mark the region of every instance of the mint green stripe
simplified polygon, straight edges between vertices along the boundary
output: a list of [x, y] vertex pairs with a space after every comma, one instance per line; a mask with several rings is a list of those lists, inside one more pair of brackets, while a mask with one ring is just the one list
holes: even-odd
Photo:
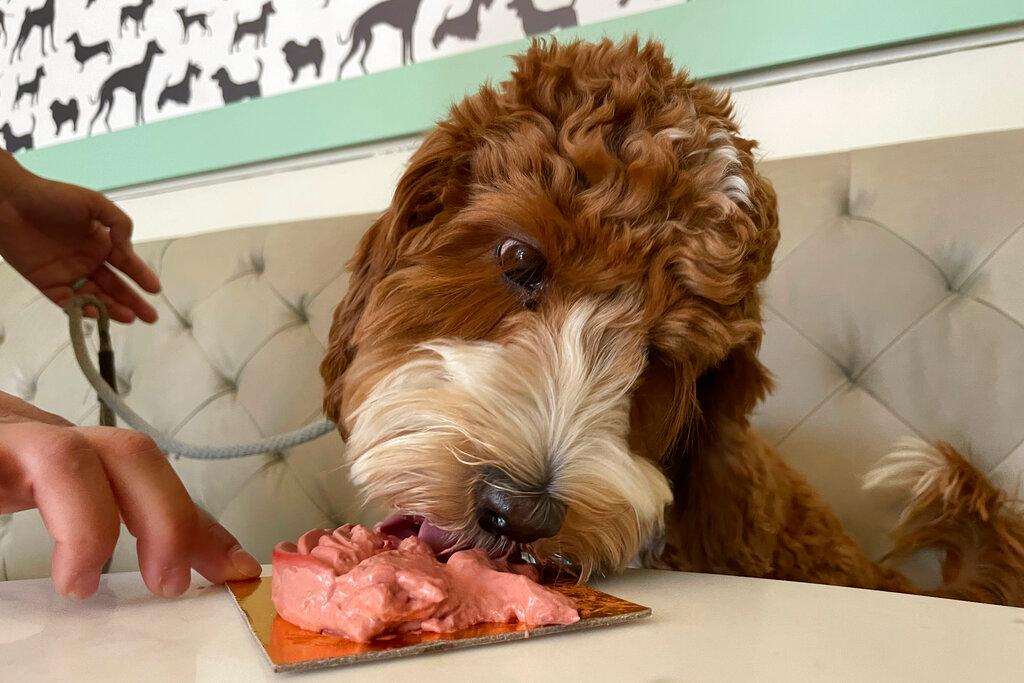
[[[529, 42], [522, 41], [191, 115], [33, 151], [19, 157], [26, 166], [43, 175], [106, 190], [423, 132], [445, 113], [452, 102], [479, 87], [484, 80], [503, 80], [512, 66], [508, 56], [523, 49]], [[719, 76], [886, 45], [1024, 21], [1024, 0], [694, 0], [688, 3], [579, 28], [560, 35], [592, 39], [607, 35], [618, 39], [633, 32], [665, 42], [678, 65], [701, 77]]]

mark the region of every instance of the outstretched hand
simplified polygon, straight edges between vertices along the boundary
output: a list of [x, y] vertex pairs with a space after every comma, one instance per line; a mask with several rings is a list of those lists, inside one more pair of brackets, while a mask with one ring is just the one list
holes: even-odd
[[0, 152], [0, 255], [55, 304], [62, 305], [76, 293], [93, 294], [106, 304], [112, 319], [129, 324], [137, 318], [149, 323], [156, 322], [157, 312], [120, 276], [119, 271], [148, 292], [157, 293], [160, 289], [159, 279], [134, 251], [131, 244], [132, 224], [130, 218], [102, 194], [80, 187], [41, 178], [23, 169], [8, 154]]

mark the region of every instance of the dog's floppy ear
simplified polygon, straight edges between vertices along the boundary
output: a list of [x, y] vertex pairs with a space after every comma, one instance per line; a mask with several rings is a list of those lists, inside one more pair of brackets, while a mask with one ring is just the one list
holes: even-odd
[[757, 358], [763, 333], [759, 285], [770, 273], [773, 255], [779, 239], [777, 200], [775, 192], [768, 180], [758, 174], [754, 167], [752, 152], [755, 145], [752, 141], [740, 140], [743, 179], [749, 188], [748, 199], [740, 208], [753, 225], [747, 252], [749, 267], [747, 274], [749, 292], [745, 298], [745, 320], [754, 330], [719, 363], [702, 374], [697, 383], [697, 400], [702, 419], [703, 439], [711, 436], [729, 422], [746, 428], [749, 416], [759, 402], [772, 390], [773, 384], [770, 374]]
[[461, 186], [459, 180], [464, 165], [456, 152], [453, 139], [442, 128], [429, 136], [413, 156], [396, 189], [391, 206], [382, 214], [363, 237], [348, 265], [350, 279], [347, 293], [334, 312], [327, 353], [319, 368], [325, 384], [324, 411], [327, 417], [337, 423], [341, 416], [343, 377], [358, 348], [360, 323], [372, 305], [374, 293], [381, 281], [394, 271], [403, 250], [403, 240], [417, 230], [424, 229], [436, 221], [444, 221], [461, 203]]

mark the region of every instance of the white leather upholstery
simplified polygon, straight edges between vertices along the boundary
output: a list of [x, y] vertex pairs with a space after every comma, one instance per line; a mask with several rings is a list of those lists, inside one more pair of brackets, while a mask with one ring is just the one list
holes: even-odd
[[[895, 502], [860, 492], [859, 477], [900, 436], [910, 433], [948, 440], [964, 449], [1003, 485], [1012, 486], [1024, 470], [1024, 210], [1024, 130], [912, 144], [764, 164], [780, 195], [783, 236], [767, 288], [767, 336], [762, 356], [778, 378], [778, 391], [758, 412], [755, 425], [809, 478], [874, 556], [884, 553]], [[341, 268], [370, 216], [244, 229], [139, 246], [164, 281], [159, 324], [116, 330], [118, 372], [129, 402], [161, 428], [198, 443], [234, 443], [294, 428], [317, 414], [321, 389], [317, 370], [333, 308], [347, 284]], [[339, 468], [342, 443], [333, 435], [281, 458], [279, 454], [223, 463], [174, 462], [194, 497], [224, 522], [264, 562], [274, 542], [319, 524], [369, 519]], [[96, 404], [72, 360], [63, 315], [17, 278], [8, 266], [0, 266], [0, 388], [81, 423], [96, 421]], [[20, 578], [47, 574], [49, 546], [36, 512], [0, 517], [0, 578]], [[135, 546], [125, 532], [119, 546], [114, 568], [132, 568]]]

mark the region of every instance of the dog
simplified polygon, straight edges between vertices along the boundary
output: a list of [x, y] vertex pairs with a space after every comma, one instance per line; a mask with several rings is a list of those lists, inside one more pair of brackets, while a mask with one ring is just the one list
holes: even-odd
[[489, 9], [495, 0], [472, 0], [469, 7], [465, 13], [452, 17], [448, 17], [449, 7], [444, 12], [442, 21], [436, 28], [432, 38], [433, 49], [437, 49], [446, 37], [454, 37], [463, 40], [475, 40], [479, 37], [480, 27], [480, 16], [481, 9]]
[[80, 115], [80, 110], [78, 100], [72, 97], [66, 104], [59, 100], [55, 100], [49, 105], [55, 128], [55, 135], [59, 137], [65, 124], [71, 123], [73, 132], [77, 134]]
[[2, 136], [4, 141], [4, 148], [11, 154], [34, 149], [34, 134], [36, 123], [35, 115], [32, 115], [32, 123], [30, 131], [23, 135], [18, 135], [14, 133], [9, 122], [5, 123], [0, 129], [0, 136]]
[[776, 195], [755, 167], [755, 143], [740, 136], [727, 95], [676, 70], [660, 45], [632, 38], [621, 43], [534, 42], [501, 85], [486, 85], [451, 110], [414, 153], [398, 183], [392, 202], [362, 238], [349, 265], [349, 288], [335, 310], [321, 372], [325, 387], [323, 409], [345, 439], [348, 474], [367, 500], [397, 513], [384, 526], [430, 539], [438, 550], [476, 546], [503, 556], [527, 546], [538, 560], [557, 558], [574, 566], [580, 578], [639, 565], [853, 586], [1024, 606], [1024, 516], [978, 471], [949, 445], [912, 442], [880, 465], [868, 483], [901, 486], [910, 499], [903, 523], [895, 530], [898, 552], [932, 546], [947, 550], [943, 585], [928, 590], [868, 558], [809, 484], [751, 430], [749, 417], [772, 383], [757, 355], [763, 334], [760, 286], [769, 273], [779, 237]]
[[256, 78], [250, 82], [240, 83], [233, 82], [225, 67], [219, 68], [210, 78], [219, 85], [222, 94], [222, 98], [225, 105], [252, 99], [260, 98], [262, 94], [260, 83], [263, 72], [263, 62], [257, 57], [258, 71]]
[[108, 58], [107, 63], [109, 64], [112, 60], [112, 49], [110, 41], [104, 41], [91, 45], [84, 45], [78, 32], [73, 32], [65, 42], [72, 44], [73, 48], [74, 58], [79, 64], [79, 73], [83, 72], [86, 64], [93, 58], [104, 53]]
[[47, 57], [45, 42], [47, 30], [49, 31], [51, 50], [56, 53], [54, 38], [55, 0], [45, 0], [42, 6], [35, 9], [26, 8], [22, 24], [10, 56], [9, 63], [13, 64], [16, 55], [21, 61], [23, 49], [33, 29], [38, 28], [40, 32], [40, 43], [42, 56]]
[[293, 40], [287, 42], [282, 49], [287, 64], [291, 71], [291, 83], [296, 82], [303, 68], [310, 66], [314, 66], [316, 78], [320, 78], [324, 59], [324, 50], [322, 41], [318, 38], [312, 38], [307, 45], [301, 45]]
[[525, 34], [529, 36], [553, 31], [558, 29], [574, 27], [578, 25], [578, 19], [575, 9], [576, 0], [571, 0], [568, 5], [549, 10], [540, 10], [534, 5], [533, 0], [510, 0], [506, 8], [514, 11], [520, 20]]
[[373, 30], [375, 26], [383, 24], [389, 25], [401, 31], [402, 39], [402, 65], [414, 63], [413, 46], [413, 31], [421, 0], [385, 0], [368, 9], [354, 21], [347, 40], [339, 36], [338, 41], [340, 45], [352, 43], [350, 50], [339, 66], [338, 80], [341, 79], [345, 66], [361, 48], [362, 52], [359, 63], [364, 73], [367, 73], [366, 60], [373, 43]]
[[240, 22], [238, 12], [235, 16], [236, 28], [229, 52], [234, 52], [240, 49], [240, 44], [246, 35], [253, 35], [257, 49], [261, 44], [266, 47], [266, 42], [270, 16], [276, 14], [276, 10], [272, 3], [268, 1], [262, 5], [260, 14], [255, 20]]
[[123, 38], [123, 33], [129, 21], [134, 22], [135, 36], [136, 38], [140, 37], [140, 29], [145, 30], [145, 17], [148, 10], [153, 4], [155, 0], [140, 0], [139, 4], [121, 7], [118, 33], [119, 37]]
[[159, 95], [157, 105], [158, 111], [162, 111], [163, 107], [169, 102], [173, 102], [182, 105], [186, 105], [190, 104], [192, 97], [193, 80], [198, 80], [202, 73], [200, 66], [194, 62], [190, 61], [187, 66], [184, 76], [180, 81], [172, 85], [169, 82], [169, 76], [164, 88]]
[[[101, 86], [99, 91], [97, 111], [90, 122], [89, 132], [91, 136], [96, 120], [105, 112], [104, 121], [109, 132], [110, 129], [110, 116], [116, 94], [119, 89], [123, 89], [134, 95], [135, 101], [135, 121], [136, 125], [144, 124], [144, 95], [154, 57], [165, 53], [156, 40], [150, 40], [147, 44], [146, 51], [140, 63], [120, 69], [107, 78]], [[97, 100], [92, 102], [97, 105]]]
[[180, 8], [175, 10], [182, 24], [182, 44], [188, 43], [189, 39], [190, 30], [193, 25], [198, 26], [203, 36], [208, 36], [213, 34], [208, 25], [208, 19], [214, 12], [204, 13], [187, 14], [187, 8]]
[[21, 99], [25, 96], [29, 96], [30, 105], [38, 104], [39, 94], [42, 78], [47, 75], [44, 66], [39, 66], [36, 70], [33, 80], [22, 83], [18, 75], [17, 82], [16, 95], [13, 104], [13, 110], [19, 107]]

